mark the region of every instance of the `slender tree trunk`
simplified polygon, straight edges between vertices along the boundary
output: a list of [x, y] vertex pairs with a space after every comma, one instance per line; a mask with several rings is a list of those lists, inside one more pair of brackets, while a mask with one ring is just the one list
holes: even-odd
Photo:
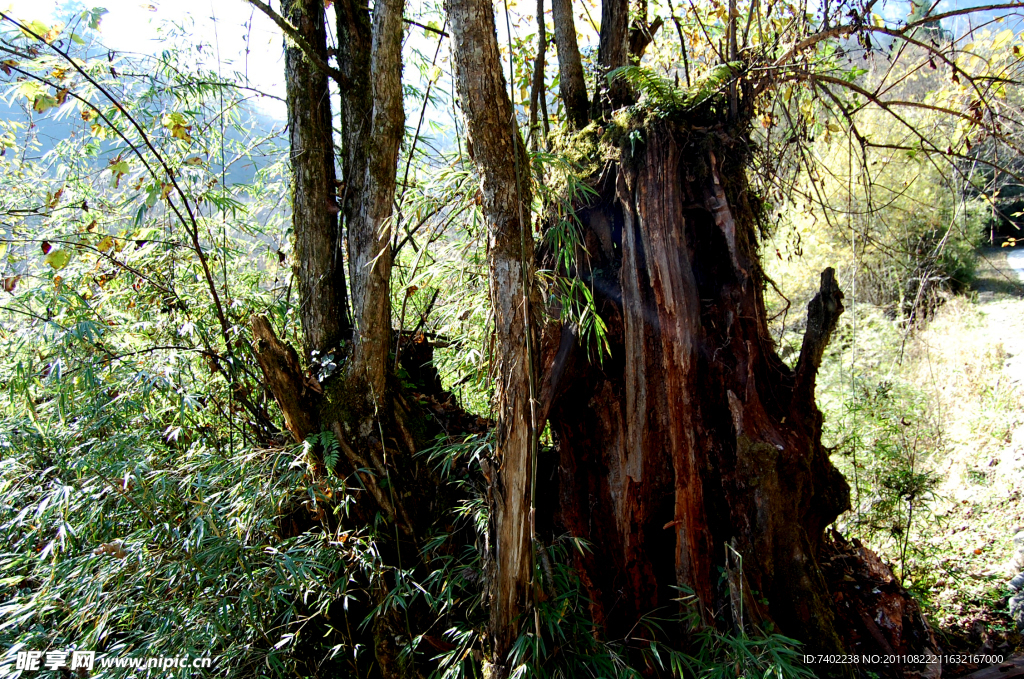
[[[537, 0], [538, 44], [538, 49], [534, 64], [534, 68], [531, 86], [530, 107], [530, 121], [529, 125], [531, 144], [531, 149], [536, 150], [538, 146], [538, 138], [543, 128], [543, 133], [546, 137], [548, 130], [546, 103], [546, 87], [544, 74], [547, 43], [544, 0]], [[543, 111], [542, 125], [538, 126], [538, 117], [539, 109]]]
[[581, 129], [589, 123], [589, 104], [572, 9], [572, 0], [552, 0], [552, 10], [559, 69], [559, 93], [565, 107], [567, 120], [572, 129]]
[[342, 91], [340, 112], [341, 126], [343, 183], [340, 192], [341, 204], [347, 228], [359, 223], [359, 212], [365, 193], [368, 141], [370, 137], [372, 105], [373, 100], [370, 79], [372, 30], [367, 0], [337, 0], [334, 4], [338, 39], [338, 67], [351, 85]]
[[630, 89], [626, 83], [620, 80], [609, 84], [607, 78], [608, 73], [629, 63], [629, 9], [628, 0], [602, 0], [601, 27], [599, 42], [598, 60], [599, 70], [591, 114], [594, 119], [600, 118], [609, 111], [630, 103], [631, 96]]
[[357, 380], [365, 380], [369, 398], [380, 404], [386, 389], [387, 361], [391, 344], [390, 276], [392, 263], [391, 240], [391, 219], [395, 193], [397, 159], [404, 129], [401, 75], [402, 71], [401, 53], [403, 0], [380, 0], [375, 4], [373, 20], [370, 77], [372, 108], [365, 180], [358, 213], [348, 229], [348, 237], [354, 313], [357, 325], [356, 342], [353, 348], [351, 374]]
[[[332, 138], [332, 119], [327, 76], [309, 62], [300, 49], [286, 41], [285, 52], [286, 92], [293, 178], [292, 222], [296, 237], [294, 259], [299, 296], [304, 302], [300, 307], [304, 349], [308, 360], [311, 351], [335, 347], [350, 334], [351, 324], [348, 316], [342, 246], [338, 228], [339, 209], [335, 195], [336, 178]], [[320, 0], [287, 0], [282, 8], [286, 17], [326, 61], [326, 39], [323, 4]]]
[[530, 199], [529, 168], [524, 145], [515, 122], [500, 63], [492, 5], [485, 0], [447, 0], [458, 88], [473, 145], [474, 158], [482, 177], [483, 209], [489, 232], [490, 295], [495, 319], [495, 353], [492, 371], [495, 382], [495, 406], [497, 414], [496, 457], [489, 488], [493, 539], [492, 572], [489, 595], [492, 645], [491, 667], [495, 677], [507, 674], [506, 656], [517, 634], [520, 615], [526, 610], [532, 562], [531, 525], [531, 483], [535, 440], [533, 408], [534, 342], [530, 314], [534, 289], [534, 246], [530, 228]]

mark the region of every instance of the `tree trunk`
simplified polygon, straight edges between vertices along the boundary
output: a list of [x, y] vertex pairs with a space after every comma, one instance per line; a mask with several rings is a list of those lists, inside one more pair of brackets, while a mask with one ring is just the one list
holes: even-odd
[[391, 239], [391, 219], [395, 193], [397, 159], [404, 130], [404, 115], [401, 78], [402, 70], [401, 53], [403, 0], [380, 0], [375, 4], [373, 21], [370, 74], [372, 108], [365, 178], [358, 213], [348, 226], [349, 260], [354, 310], [357, 326], [356, 341], [352, 354], [351, 374], [357, 381], [365, 381], [368, 399], [379, 406], [386, 390], [387, 360], [391, 345], [390, 277], [392, 264]]
[[[531, 84], [529, 134], [531, 141], [531, 149], [536, 151], [539, 145], [538, 138], [542, 132], [546, 138], [549, 132], [546, 99], [545, 64], [548, 39], [547, 40], [544, 0], [537, 0], [538, 50], [535, 58], [533, 75]], [[538, 127], [538, 114], [542, 111], [541, 123]]]
[[[676, 585], [694, 591], [705, 620], [733, 601], [742, 580], [744, 624], [772, 621], [785, 633], [806, 642], [812, 652], [841, 653], [843, 646], [833, 624], [832, 603], [817, 560], [825, 527], [849, 506], [848, 487], [820, 444], [821, 416], [814, 403], [814, 374], [843, 306], [831, 269], [822, 274], [822, 288], [811, 305], [808, 330], [798, 368], [792, 371], [775, 354], [766, 323], [756, 239], [757, 211], [745, 180], [745, 141], [730, 142], [726, 130], [693, 131], [686, 126], [654, 120], [620, 132], [622, 161], [598, 185], [600, 200], [579, 212], [589, 259], [577, 273], [590, 283], [608, 326], [611, 356], [596, 364], [564, 337], [573, 330], [552, 325], [546, 328], [542, 361], [547, 370], [543, 396], [558, 445], [558, 521], [574, 535], [590, 540], [593, 550], [578, 558], [596, 620], [611, 638], [626, 636], [642, 615], [673, 603]], [[743, 556], [743, 570], [721, 581], [727, 544]]]
[[555, 40], [558, 56], [560, 96], [565, 107], [567, 121], [572, 129], [580, 130], [589, 123], [589, 105], [582, 64], [578, 46], [571, 0], [552, 0], [552, 12], [554, 24]]
[[[285, 57], [286, 94], [293, 180], [292, 220], [295, 237], [294, 262], [299, 298], [308, 301], [300, 306], [305, 358], [309, 359], [311, 351], [335, 347], [350, 334], [351, 324], [348, 316], [342, 246], [338, 225], [339, 208], [335, 196], [336, 180], [332, 136], [332, 119], [327, 76], [307, 60], [301, 49], [286, 40]], [[321, 57], [324, 62], [327, 58], [323, 3], [319, 0], [287, 0], [282, 8], [285, 16]]]
[[629, 64], [629, 11], [628, 0], [602, 0], [601, 27], [599, 42], [598, 61], [599, 70], [591, 115], [595, 119], [601, 118], [609, 111], [632, 102], [630, 88], [624, 81], [608, 82], [607, 76], [612, 70]]
[[484, 0], [448, 0], [446, 4], [452, 35], [458, 89], [472, 142], [473, 156], [482, 177], [483, 210], [489, 233], [489, 286], [495, 321], [495, 354], [491, 372], [495, 382], [496, 458], [489, 487], [494, 554], [490, 556], [492, 575], [489, 586], [492, 677], [507, 674], [506, 656], [517, 634], [520, 614], [525, 610], [532, 565], [531, 485], [535, 443], [533, 391], [536, 358], [530, 312], [534, 290], [534, 245], [530, 228], [531, 197], [527, 154], [515, 120], [501, 69], [492, 6]]
[[341, 161], [343, 176], [341, 195], [341, 205], [347, 227], [359, 223], [359, 212], [365, 192], [368, 141], [370, 137], [372, 104], [373, 100], [370, 79], [372, 31], [367, 0], [337, 0], [334, 4], [338, 39], [338, 67], [351, 85], [341, 92]]

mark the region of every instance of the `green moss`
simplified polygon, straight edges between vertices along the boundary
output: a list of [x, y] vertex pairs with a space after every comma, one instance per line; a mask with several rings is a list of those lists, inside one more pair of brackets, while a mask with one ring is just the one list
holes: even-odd
[[775, 470], [777, 463], [779, 451], [772, 445], [766, 442], [754, 440], [745, 435], [741, 434], [736, 440], [738, 471], [747, 481], [750, 486], [759, 485], [761, 476], [769, 470]]
[[345, 376], [341, 375], [327, 381], [324, 385], [324, 391], [320, 411], [321, 426], [329, 429], [334, 422], [340, 422], [346, 433], [352, 433], [348, 430], [358, 421], [358, 416], [363, 405], [357, 397], [360, 392], [352, 388]]

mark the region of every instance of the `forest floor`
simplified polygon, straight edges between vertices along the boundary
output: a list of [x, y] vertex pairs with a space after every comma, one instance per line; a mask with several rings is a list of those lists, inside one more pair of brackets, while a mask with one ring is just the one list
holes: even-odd
[[[1010, 264], [1024, 261], [1016, 251], [1008, 263], [1006, 249], [983, 250], [973, 291], [942, 304], [925, 328], [906, 343], [906, 358], [900, 371], [924, 396], [923, 416], [937, 421], [940, 444], [923, 464], [939, 475], [933, 498], [922, 515], [906, 558], [907, 583], [922, 600], [946, 653], [980, 653], [1009, 655], [1024, 651], [1024, 642], [1008, 612], [1009, 579], [1024, 569], [1024, 518], [1024, 274]], [[957, 676], [977, 668], [967, 665], [946, 667], [947, 676]]]

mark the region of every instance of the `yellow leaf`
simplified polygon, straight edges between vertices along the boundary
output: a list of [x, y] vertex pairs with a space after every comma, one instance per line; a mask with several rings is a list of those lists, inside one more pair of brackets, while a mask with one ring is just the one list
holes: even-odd
[[884, 27], [884, 20], [880, 15], [876, 13], [872, 13], [872, 22], [874, 26], [879, 27]]
[[70, 257], [65, 250], [53, 250], [44, 258], [44, 262], [50, 266], [55, 270], [59, 270], [65, 267], [70, 259]]
[[108, 235], [103, 238], [98, 245], [97, 248], [100, 252], [105, 253], [111, 249], [114, 245], [112, 237]]
[[1008, 45], [1014, 36], [1012, 29], [1006, 29], [995, 36], [993, 40], [992, 47], [993, 53]]
[[58, 105], [58, 102], [56, 98], [48, 94], [43, 93], [36, 96], [33, 105], [34, 110], [39, 113], [44, 113], [49, 109]]

